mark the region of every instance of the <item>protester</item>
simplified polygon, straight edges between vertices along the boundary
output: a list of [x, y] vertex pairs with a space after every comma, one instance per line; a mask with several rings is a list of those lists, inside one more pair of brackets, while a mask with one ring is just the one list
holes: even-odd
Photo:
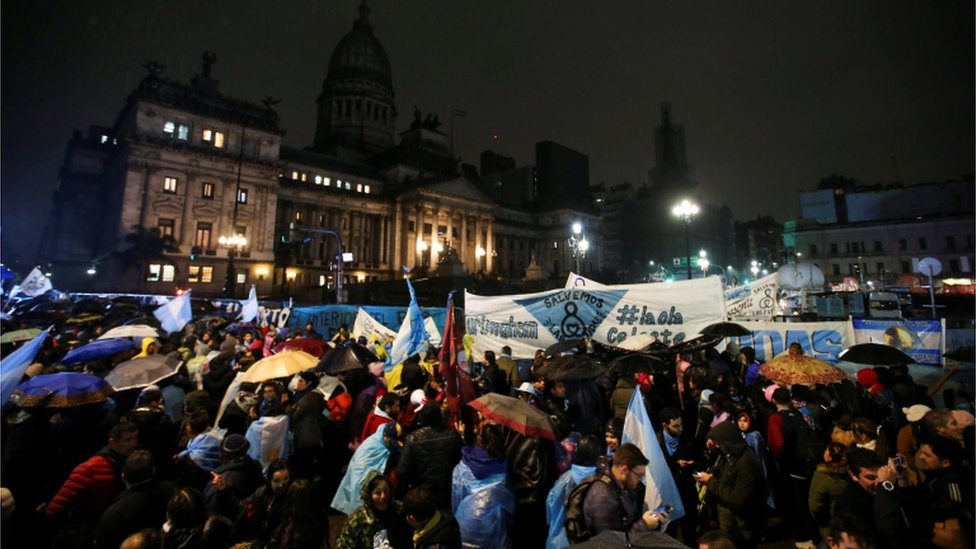
[[393, 548], [412, 546], [412, 533], [403, 510], [402, 503], [393, 499], [393, 490], [388, 479], [378, 471], [370, 471], [363, 480], [361, 487], [361, 497], [362, 505], [353, 512], [343, 526], [336, 541], [336, 549], [372, 549], [386, 542]]
[[641, 513], [641, 501], [637, 492], [645, 476], [648, 461], [640, 449], [630, 443], [625, 443], [618, 448], [609, 463], [598, 466], [598, 474], [601, 480], [592, 484], [583, 501], [583, 511], [588, 529], [595, 535], [607, 530], [624, 532], [629, 536], [658, 529], [663, 523], [665, 517], [651, 510]]
[[464, 546], [486, 549], [507, 549], [511, 547], [509, 531], [516, 508], [515, 497], [507, 486], [508, 470], [506, 459], [505, 436], [504, 429], [496, 425], [486, 425], [480, 430], [478, 444], [462, 448], [462, 459], [453, 470], [451, 509], [459, 525]]
[[407, 436], [406, 440], [397, 470], [398, 489], [402, 494], [411, 488], [421, 486], [426, 487], [437, 509], [450, 509], [451, 479], [452, 471], [461, 458], [462, 441], [457, 431], [443, 425], [442, 411], [437, 403], [429, 403], [420, 410], [419, 420], [421, 428]]
[[405, 514], [408, 522], [414, 531], [413, 540], [415, 549], [461, 549], [462, 544], [459, 526], [455, 518], [445, 511], [439, 511], [430, 491], [421, 486], [408, 490], [403, 501]]

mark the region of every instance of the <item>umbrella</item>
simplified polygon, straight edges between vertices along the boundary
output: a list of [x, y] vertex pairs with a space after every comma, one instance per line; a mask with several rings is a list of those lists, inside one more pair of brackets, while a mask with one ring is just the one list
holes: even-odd
[[586, 345], [584, 339], [568, 339], [566, 340], [560, 341], [548, 347], [544, 352], [546, 357], [552, 357], [567, 353], [575, 354], [586, 350]]
[[358, 369], [365, 369], [369, 364], [382, 361], [374, 353], [367, 348], [359, 344], [350, 342], [344, 345], [340, 345], [323, 356], [316, 367], [315, 372], [324, 372], [331, 375]]
[[[251, 322], [236, 322], [225, 326], [225, 331], [236, 335], [241, 332], [248, 331], [254, 331], [258, 329], [258, 326]], [[198, 322], [205, 324], [207, 323], [202, 319]], [[206, 317], [211, 318], [219, 319], [222, 317]]]
[[279, 344], [273, 348], [273, 352], [277, 353], [288, 350], [300, 350], [319, 358], [333, 347], [329, 343], [321, 339], [304, 337], [287, 340]]
[[863, 343], [854, 345], [843, 351], [838, 355], [838, 358], [853, 363], [876, 366], [879, 365], [906, 365], [915, 362], [911, 357], [902, 351], [892, 346], [876, 343]]
[[653, 373], [656, 368], [662, 368], [665, 364], [664, 359], [654, 355], [639, 353], [632, 353], [617, 358], [609, 363], [609, 370], [614, 373], [629, 377], [637, 373]]
[[181, 361], [177, 358], [167, 355], [154, 354], [146, 357], [130, 360], [117, 365], [104, 379], [117, 391], [143, 387], [150, 385], [175, 374], [181, 365]]
[[538, 436], [552, 440], [557, 440], [556, 428], [548, 415], [520, 399], [501, 395], [496, 393], [488, 393], [468, 403], [486, 418], [493, 422], [507, 427], [528, 436]]
[[115, 390], [103, 379], [95, 375], [71, 372], [64, 372], [52, 374], [43, 374], [35, 376], [15, 389], [10, 400], [21, 407], [30, 407], [43, 406], [51, 408], [65, 408], [94, 403], [102, 402]]
[[159, 337], [157, 330], [151, 326], [145, 325], [123, 325], [110, 329], [97, 339], [101, 340], [117, 338], [132, 338]]
[[784, 354], [771, 359], [760, 367], [760, 374], [767, 379], [782, 385], [801, 384], [805, 385], [828, 384], [844, 380], [847, 376], [843, 370], [827, 362], [805, 355], [796, 355]]
[[271, 379], [288, 377], [314, 367], [317, 361], [315, 357], [302, 351], [286, 351], [260, 360], [252, 364], [241, 378], [241, 382], [259, 382]]
[[735, 337], [749, 335], [753, 332], [742, 325], [732, 322], [723, 321], [709, 325], [702, 329], [699, 333], [703, 335], [720, 336], [724, 338], [727, 337]]
[[701, 335], [700, 336], [674, 344], [668, 350], [670, 354], [680, 354], [693, 352], [713, 347], [723, 340], [725, 336]]
[[569, 548], [592, 549], [606, 549], [631, 547], [636, 548], [685, 549], [688, 547], [674, 538], [662, 532], [651, 532], [640, 534], [630, 534], [629, 540], [622, 531], [607, 530], [582, 543], [570, 545]]
[[551, 381], [576, 381], [595, 378], [607, 372], [606, 368], [597, 360], [587, 355], [564, 355], [549, 359], [538, 369], [537, 374]]
[[152, 327], [157, 329], [161, 328], [161, 324], [158, 319], [153, 316], [142, 316], [140, 317], [132, 318], [124, 322], [123, 325], [129, 326], [136, 325], [144, 325]]
[[35, 328], [29, 328], [25, 329], [22, 329], [6, 332], [0, 335], [0, 343], [8, 343], [31, 340], [42, 332], [42, 330]]
[[964, 346], [962, 347], [958, 347], [947, 352], [942, 356], [948, 359], [963, 362], [972, 362], [976, 361], [976, 351], [974, 351], [974, 346]]
[[99, 322], [104, 319], [104, 315], [90, 312], [86, 312], [70, 318], [66, 320], [66, 324], [87, 324], [92, 323]]
[[123, 338], [113, 338], [111, 339], [98, 339], [87, 344], [78, 347], [68, 352], [62, 360], [66, 364], [91, 360], [115, 354], [132, 349], [136, 345], [132, 340]]

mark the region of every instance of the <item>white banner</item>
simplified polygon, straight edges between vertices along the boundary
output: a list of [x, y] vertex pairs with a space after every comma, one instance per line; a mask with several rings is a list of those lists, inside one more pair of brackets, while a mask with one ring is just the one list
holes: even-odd
[[727, 315], [732, 320], [771, 320], [775, 314], [778, 305], [777, 292], [778, 273], [774, 273], [750, 283], [726, 289], [725, 294]]
[[608, 286], [591, 279], [586, 278], [579, 274], [570, 271], [564, 288], [581, 288], [600, 289], [605, 288]]
[[669, 345], [695, 337], [706, 325], [723, 320], [725, 316], [725, 304], [721, 281], [717, 276], [703, 279], [663, 283], [558, 289], [539, 293], [502, 296], [480, 296], [466, 292], [465, 297], [466, 332], [475, 338], [476, 357], [486, 350], [498, 350], [505, 345], [511, 346], [513, 358], [531, 358], [537, 349], [543, 349], [561, 340], [587, 337], [604, 344], [631, 349], [641, 348], [656, 340]]
[[[764, 362], [786, 351], [791, 343], [798, 342], [803, 348], [806, 355], [832, 363], [837, 362], [837, 355], [844, 349], [855, 344], [854, 331], [849, 321], [816, 322], [777, 322], [755, 321], [753, 322], [739, 322], [752, 331], [751, 335], [729, 338], [725, 341], [736, 341], [741, 347], [750, 346], [755, 349], [757, 360]], [[718, 351], [724, 350], [725, 345], [721, 343], [717, 346]]]
[[357, 337], [362, 336], [369, 338], [375, 333], [379, 335], [382, 341], [386, 336], [395, 337], [397, 333], [376, 320], [363, 309], [362, 307], [358, 308], [353, 327], [352, 334]]

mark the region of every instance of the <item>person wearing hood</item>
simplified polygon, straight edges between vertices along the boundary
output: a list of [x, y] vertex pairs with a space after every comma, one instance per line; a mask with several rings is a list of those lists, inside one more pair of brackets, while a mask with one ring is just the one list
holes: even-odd
[[566, 502], [570, 492], [582, 481], [596, 473], [598, 461], [606, 452], [604, 443], [595, 435], [583, 435], [580, 439], [570, 469], [562, 474], [557, 480], [547, 497], [546, 504], [546, 519], [549, 526], [549, 532], [546, 542], [546, 549], [561, 549], [570, 545], [565, 526]]
[[815, 525], [819, 530], [823, 539], [827, 539], [830, 532], [830, 521], [834, 515], [835, 505], [837, 500], [847, 487], [848, 469], [846, 457], [846, 448], [843, 444], [833, 441], [828, 444], [823, 456], [823, 462], [818, 464], [811, 481], [811, 486], [808, 500], [809, 504], [809, 509]]
[[481, 429], [478, 445], [462, 447], [462, 459], [453, 469], [452, 494], [452, 511], [459, 525], [463, 544], [470, 547], [506, 549], [512, 546], [509, 531], [515, 511], [515, 497], [507, 486], [507, 468], [504, 429], [497, 425], [486, 425]]
[[371, 549], [386, 540], [391, 548], [412, 547], [412, 530], [405, 517], [402, 503], [393, 499], [393, 489], [389, 479], [377, 470], [371, 470], [362, 480], [360, 493], [362, 504], [349, 517], [343, 526], [336, 540], [335, 549]]
[[141, 352], [135, 355], [132, 359], [144, 358], [157, 353], [159, 348], [159, 343], [154, 337], [143, 337], [141, 344]]
[[220, 454], [220, 467], [210, 473], [211, 479], [204, 489], [203, 494], [208, 511], [226, 516], [235, 516], [240, 502], [249, 496], [264, 483], [261, 466], [248, 456], [249, 443], [242, 435], [232, 434], [223, 439]]
[[[398, 424], [394, 422], [385, 425], [364, 441], [356, 449], [348, 463], [347, 467], [330, 505], [333, 509], [349, 515], [353, 514], [358, 508], [362, 500], [360, 492], [364, 482], [371, 472], [377, 471], [382, 472], [392, 487], [395, 470], [391, 463], [391, 457], [396, 457], [402, 449], [401, 430]], [[391, 474], [387, 475], [388, 470]]]
[[710, 471], [697, 473], [694, 478], [716, 499], [720, 529], [729, 534], [740, 548], [756, 547], [760, 539], [764, 516], [766, 490], [760, 463], [754, 452], [751, 452], [738, 427], [734, 424], [727, 422], [718, 425], [708, 433], [707, 446], [720, 454]]

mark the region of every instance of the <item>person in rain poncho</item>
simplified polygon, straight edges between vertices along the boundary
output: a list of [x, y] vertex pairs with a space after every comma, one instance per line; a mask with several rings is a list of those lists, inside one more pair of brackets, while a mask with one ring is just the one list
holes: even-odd
[[597, 437], [593, 435], [584, 435], [580, 440], [570, 469], [560, 476], [549, 493], [546, 502], [546, 512], [549, 531], [546, 543], [546, 549], [561, 549], [570, 545], [565, 528], [566, 501], [572, 489], [585, 479], [596, 473], [597, 460], [606, 452], [603, 442]]
[[460, 527], [463, 547], [491, 548], [506, 549], [512, 546], [508, 531], [515, 511], [515, 498], [507, 485], [507, 465], [503, 429], [496, 425], [487, 425], [481, 430], [479, 445], [462, 447], [462, 458], [453, 470], [452, 495], [452, 511]]
[[412, 547], [412, 530], [406, 519], [403, 509], [402, 503], [393, 499], [393, 490], [388, 478], [375, 469], [368, 472], [362, 483], [360, 494], [362, 503], [349, 517], [339, 534], [335, 545], [335, 549], [371, 549], [382, 546], [385, 540], [391, 548]]
[[144, 358], [157, 353], [159, 348], [159, 343], [154, 337], [143, 337], [141, 344], [141, 352], [134, 356], [133, 358]]
[[388, 423], [365, 440], [355, 451], [331, 503], [331, 507], [346, 514], [351, 514], [359, 508], [363, 500], [360, 489], [369, 472], [374, 471], [386, 472], [387, 464], [392, 452], [399, 452], [401, 447], [399, 426], [395, 423]]

